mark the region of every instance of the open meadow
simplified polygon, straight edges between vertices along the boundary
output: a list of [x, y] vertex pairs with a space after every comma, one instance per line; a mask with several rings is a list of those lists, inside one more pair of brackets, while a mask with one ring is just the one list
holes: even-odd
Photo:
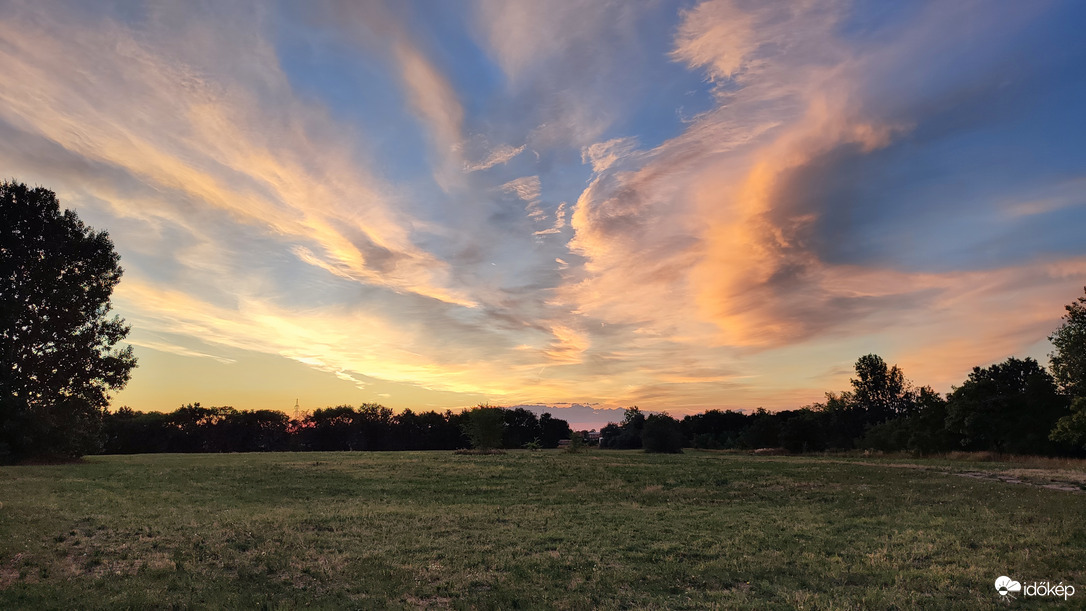
[[[1081, 607], [1086, 600], [1086, 473], [1082, 465], [1017, 465], [929, 460], [764, 456], [688, 451], [680, 456], [594, 450], [582, 453], [514, 451], [503, 455], [475, 456], [447, 452], [143, 455], [90, 457], [80, 464], [0, 467], [0, 608], [499, 608], [956, 609]], [[1044, 581], [1074, 585], [1073, 598], [1001, 597], [992, 584], [1002, 574], [1026, 584]]]

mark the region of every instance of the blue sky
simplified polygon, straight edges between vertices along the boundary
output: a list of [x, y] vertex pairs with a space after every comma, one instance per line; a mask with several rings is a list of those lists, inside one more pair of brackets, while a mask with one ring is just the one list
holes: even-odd
[[0, 98], [0, 160], [8, 176], [53, 189], [91, 225], [110, 231], [127, 273], [114, 298], [142, 364], [114, 404], [167, 411], [187, 402], [287, 410], [375, 400], [397, 409], [446, 409], [479, 403], [543, 405], [592, 423], [627, 405], [682, 414], [713, 408], [798, 408], [846, 386], [852, 362], [871, 351], [900, 366], [913, 381], [947, 391], [973, 368], [1017, 355], [1046, 360], [1048, 335], [1086, 282], [1086, 120], [1085, 6], [1075, 2], [524, 2], [325, 2], [1, 2], [0, 55], [7, 72]]

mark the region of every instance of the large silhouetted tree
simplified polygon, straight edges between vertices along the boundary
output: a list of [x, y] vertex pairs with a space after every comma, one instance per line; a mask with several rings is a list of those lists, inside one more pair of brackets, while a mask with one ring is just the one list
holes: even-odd
[[566, 420], [555, 418], [549, 413], [545, 412], [539, 416], [539, 423], [541, 434], [541, 443], [544, 448], [553, 448], [557, 447], [560, 440], [571, 438], [572, 431]]
[[101, 443], [101, 423], [108, 401], [108, 392], [124, 387], [136, 362], [130, 347], [118, 346], [130, 329], [119, 317], [110, 317], [110, 297], [123, 272], [109, 236], [84, 225], [73, 211], [61, 210], [54, 192], [7, 181], [0, 184], [0, 459], [17, 460], [35, 457], [72, 458], [97, 450]]
[[1056, 350], [1050, 356], [1053, 375], [1062, 390], [1073, 398], [1070, 414], [1060, 419], [1051, 433], [1051, 439], [1071, 444], [1086, 449], [1086, 297], [1081, 297], [1065, 307], [1067, 312], [1063, 318], [1064, 322], [1049, 338]]
[[969, 449], [1028, 454], [1047, 454], [1056, 450], [1047, 437], [1059, 418], [1067, 414], [1067, 399], [1058, 393], [1057, 386], [1051, 375], [1030, 357], [1023, 360], [1012, 357], [1001, 363], [985, 368], [975, 367], [962, 387], [955, 388], [948, 401], [946, 423], [948, 431], [961, 435], [962, 444]]
[[855, 365], [856, 378], [850, 380], [853, 387], [852, 397], [856, 403], [867, 415], [868, 422], [877, 423], [909, 412], [911, 407], [908, 385], [899, 366], [888, 366], [879, 355], [869, 354], [858, 359]]
[[1049, 338], [1055, 348], [1054, 352], [1050, 355], [1052, 374], [1063, 391], [1069, 395], [1076, 397], [1086, 397], [1086, 297], [1081, 297], [1067, 306], [1063, 324]]

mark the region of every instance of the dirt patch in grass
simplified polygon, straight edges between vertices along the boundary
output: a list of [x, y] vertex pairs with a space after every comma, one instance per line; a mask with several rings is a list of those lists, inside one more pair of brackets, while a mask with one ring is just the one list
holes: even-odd
[[1076, 472], [1071, 474], [1034, 469], [1015, 469], [998, 472], [984, 472], [972, 471], [955, 474], [964, 477], [997, 481], [1009, 484], [1018, 484], [1076, 493], [1086, 493], [1086, 479]]
[[1032, 481], [1069, 482], [1082, 486], [1086, 486], [1086, 473], [1074, 471], [1041, 469], [1012, 469], [1001, 472], [1021, 479]]
[[[911, 463], [858, 461], [829, 461], [844, 464], [849, 464], [865, 466], [940, 472], [975, 479], [994, 481], [1010, 484], [1017, 484], [1075, 493], [1086, 493], [1086, 473], [1075, 470], [1040, 468], [1023, 468], [980, 470], [972, 469], [961, 472], [946, 466]], [[1053, 464], [1064, 464], [1064, 462], [1053, 459]]]

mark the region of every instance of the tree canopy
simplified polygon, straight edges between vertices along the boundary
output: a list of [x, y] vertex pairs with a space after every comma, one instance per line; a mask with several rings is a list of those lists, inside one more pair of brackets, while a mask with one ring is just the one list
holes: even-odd
[[71, 209], [62, 211], [54, 192], [7, 181], [0, 184], [0, 364], [0, 460], [20, 460], [33, 457], [70, 458], [98, 450], [102, 416], [108, 403], [108, 392], [124, 387], [136, 362], [130, 347], [118, 346], [130, 329], [119, 316], [110, 317], [112, 291], [123, 274], [109, 234], [88, 228]]
[[1065, 307], [1067, 312], [1063, 318], [1063, 324], [1049, 338], [1056, 349], [1049, 357], [1053, 376], [1064, 392], [1072, 397], [1086, 397], [1086, 297], [1080, 297], [1075, 301]]
[[961, 435], [963, 444], [970, 449], [1017, 453], [1048, 453], [1048, 437], [1054, 423], [1067, 412], [1067, 399], [1060, 395], [1051, 375], [1032, 358], [1020, 359], [1012, 357], [1001, 363], [985, 368], [975, 367], [964, 384], [951, 393], [947, 408], [947, 428]]
[[900, 368], [896, 365], [890, 366], [878, 355], [869, 354], [859, 358], [855, 365], [856, 378], [850, 380], [853, 390], [853, 398], [857, 406], [867, 412], [869, 421], [877, 423], [910, 411], [911, 403], [908, 385]]
[[1079, 297], [1076, 302], [1067, 305], [1063, 324], [1049, 338], [1056, 350], [1050, 356], [1051, 368], [1055, 379], [1065, 393], [1072, 397], [1071, 413], [1059, 419], [1051, 434], [1051, 440], [1070, 444], [1086, 450], [1086, 297]]
[[489, 450], [501, 448], [506, 424], [505, 410], [501, 408], [487, 405], [481, 405], [465, 413], [466, 421], [463, 425], [464, 433], [469, 437], [473, 448], [481, 450]]

